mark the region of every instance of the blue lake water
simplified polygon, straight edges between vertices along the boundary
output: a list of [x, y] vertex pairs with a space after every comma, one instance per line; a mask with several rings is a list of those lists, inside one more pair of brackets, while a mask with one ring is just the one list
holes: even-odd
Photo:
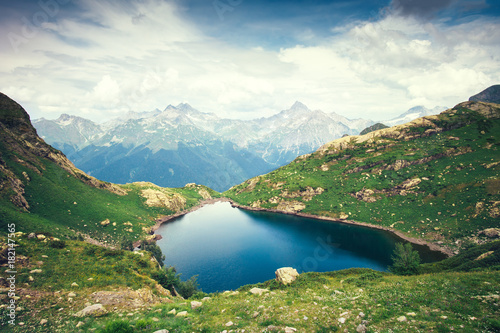
[[[209, 293], [217, 291], [232, 290], [246, 284], [262, 282], [275, 278], [274, 273], [280, 267], [295, 267], [299, 273], [311, 271], [322, 272], [339, 270], [354, 267], [365, 267], [385, 272], [391, 263], [391, 256], [396, 243], [403, 241], [393, 234], [385, 231], [359, 226], [336, 223], [282, 214], [247, 211], [232, 207], [228, 202], [217, 202], [178, 218], [162, 225], [157, 231], [163, 238], [157, 242], [166, 257], [165, 266], [175, 266], [183, 281], [198, 274], [198, 282], [202, 290]], [[443, 259], [446, 255], [431, 251], [427, 247], [413, 245], [419, 251], [423, 263]]]

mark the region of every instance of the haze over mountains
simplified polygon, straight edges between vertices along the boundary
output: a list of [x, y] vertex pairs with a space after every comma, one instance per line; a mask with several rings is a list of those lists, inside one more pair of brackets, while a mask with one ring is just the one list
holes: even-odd
[[[115, 183], [128, 183], [136, 181], [150, 181], [161, 186], [178, 187], [194, 182], [222, 191], [249, 178], [266, 173], [288, 163], [300, 155], [312, 152], [325, 143], [347, 134], [354, 135], [375, 123], [370, 119], [349, 119], [334, 112], [330, 113], [311, 109], [297, 101], [292, 107], [270, 117], [246, 121], [220, 118], [212, 113], [204, 113], [192, 108], [189, 104], [169, 105], [162, 111], [157, 109], [149, 112], [131, 112], [101, 125], [80, 117], [64, 114], [55, 120], [39, 119], [32, 122], [42, 138], [56, 148], [64, 152], [77, 167], [97, 178]], [[446, 108], [435, 108], [431, 110], [421, 107], [415, 107], [398, 117], [383, 123], [392, 125], [399, 124], [425, 115], [438, 113]]]

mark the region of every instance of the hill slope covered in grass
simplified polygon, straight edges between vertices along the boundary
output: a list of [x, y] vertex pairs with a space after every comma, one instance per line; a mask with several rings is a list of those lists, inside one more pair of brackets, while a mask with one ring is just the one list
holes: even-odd
[[193, 185], [177, 189], [169, 189], [161, 188], [149, 183], [138, 183], [123, 185], [117, 185], [100, 181], [81, 172], [59, 151], [46, 144], [43, 140], [39, 138], [24, 109], [5, 95], [0, 95], [0, 234], [7, 234], [7, 224], [15, 223], [17, 231], [28, 233], [43, 233], [47, 235], [74, 239], [78, 235], [87, 236], [99, 241], [115, 245], [124, 239], [135, 240], [145, 237], [149, 232], [149, 228], [155, 224], [155, 219], [162, 215], [168, 215], [195, 206], [202, 200], [219, 194], [205, 187]]
[[[113, 332], [139, 332], [152, 333], [164, 329], [173, 332], [220, 332], [225, 331], [244, 332], [293, 332], [292, 328], [299, 332], [416, 332], [498, 332], [500, 325], [499, 295], [500, 277], [498, 270], [500, 254], [499, 241], [470, 248], [457, 257], [459, 264], [451, 258], [439, 264], [421, 265], [422, 274], [411, 276], [401, 276], [364, 269], [351, 269], [326, 273], [303, 273], [290, 285], [284, 286], [274, 280], [241, 287], [236, 291], [198, 296], [189, 300], [173, 297], [162, 297], [146, 290], [157, 290], [153, 278], [158, 270], [147, 253], [143, 256], [120, 250], [111, 250], [70, 240], [62, 250], [37, 240], [23, 238], [20, 242], [23, 254], [31, 258], [32, 264], [19, 269], [20, 282], [31, 286], [20, 291], [18, 320], [23, 326], [8, 327], [4, 321], [0, 323], [12, 332], [88, 332], [108, 333]], [[102, 303], [108, 313], [101, 316], [73, 316], [87, 305]], [[7, 310], [3, 307], [0, 311], [1, 319], [7, 318]], [[37, 267], [43, 271], [39, 273], [29, 273]], [[256, 295], [254, 288], [265, 289]], [[44, 261], [43, 265], [37, 266], [36, 261]]]
[[362, 136], [350, 136], [328, 143], [312, 154], [301, 156], [288, 165], [268, 174], [251, 179], [223, 193], [239, 204], [257, 209], [267, 209], [291, 213], [302, 213], [342, 221], [357, 221], [398, 231], [408, 236], [446, 245], [454, 250], [461, 244], [486, 240], [482, 230], [499, 227], [500, 207], [500, 105], [477, 102], [465, 102], [436, 116], [423, 117], [409, 123], [375, 131]]

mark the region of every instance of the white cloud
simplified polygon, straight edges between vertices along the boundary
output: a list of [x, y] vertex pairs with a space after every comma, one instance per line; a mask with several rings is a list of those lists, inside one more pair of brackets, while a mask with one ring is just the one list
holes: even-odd
[[[183, 17], [172, 3], [153, 0], [127, 5], [116, 2], [89, 0], [84, 2], [81, 17], [62, 16], [44, 26], [34, 38], [19, 46], [19, 52], [15, 53], [8, 44], [0, 46], [0, 89], [22, 104], [29, 104], [36, 117], [54, 118], [63, 112], [79, 115], [100, 121], [129, 110], [144, 111], [186, 101], [203, 112], [215, 112], [224, 117], [247, 118], [266, 116], [288, 107], [298, 99], [313, 109], [338, 112], [349, 117], [390, 118], [417, 104], [452, 106], [492, 84], [498, 83], [500, 71], [500, 23], [481, 18], [458, 25], [440, 22], [422, 22], [409, 17], [387, 16], [375, 22], [359, 22], [335, 31], [329, 39], [314, 38], [314, 45], [300, 45], [275, 51], [256, 46], [246, 49], [228, 44], [207, 36]], [[8, 26], [0, 26], [4, 31], [22, 31], [10, 22]]]

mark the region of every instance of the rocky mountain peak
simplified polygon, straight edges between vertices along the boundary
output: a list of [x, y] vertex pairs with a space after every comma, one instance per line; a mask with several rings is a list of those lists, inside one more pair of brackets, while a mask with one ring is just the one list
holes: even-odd
[[483, 102], [488, 103], [493, 103], [500, 104], [500, 85], [493, 85], [479, 93], [469, 98], [469, 101]]
[[308, 107], [304, 104], [298, 101], [296, 101], [292, 106], [290, 109], [291, 110], [307, 110], [309, 111]]
[[73, 117], [68, 114], [64, 113], [62, 114], [61, 114], [59, 118], [55, 121], [68, 121], [72, 119], [72, 118]]
[[9, 129], [17, 134], [31, 134], [36, 135], [36, 130], [32, 125], [28, 114], [20, 105], [10, 98], [4, 94], [0, 93], [0, 123], [6, 125]]

